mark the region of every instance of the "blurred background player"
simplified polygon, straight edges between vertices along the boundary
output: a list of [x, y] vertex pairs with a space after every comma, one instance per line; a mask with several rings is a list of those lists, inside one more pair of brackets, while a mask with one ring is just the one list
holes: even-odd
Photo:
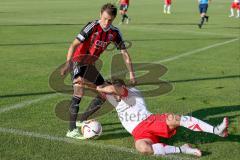
[[198, 24], [199, 28], [202, 28], [202, 24], [203, 26], [205, 19], [207, 23], [209, 19], [209, 16], [205, 15], [207, 14], [208, 4], [211, 0], [198, 0], [199, 4], [199, 9], [201, 20], [200, 18], [200, 23]]
[[128, 24], [130, 20], [130, 19], [127, 14], [128, 9], [129, 5], [129, 1], [131, 0], [118, 0], [118, 2], [120, 6], [120, 14], [122, 15], [122, 19], [120, 23], [120, 24], [124, 23], [124, 22], [126, 18], [126, 24]]
[[[120, 31], [115, 27], [112, 24], [117, 14], [117, 8], [112, 4], [108, 3], [102, 6], [100, 14], [100, 20], [96, 20], [88, 23], [81, 31], [69, 47], [65, 66], [61, 70], [61, 75], [65, 75], [71, 69], [72, 73], [73, 95], [69, 109], [70, 113], [70, 118], [69, 129], [66, 136], [71, 138], [80, 139], [82, 138], [76, 126], [76, 122], [79, 109], [79, 105], [84, 94], [84, 90], [83, 85], [86, 84], [93, 86], [104, 85], [104, 79], [95, 66], [95, 63], [110, 43], [114, 43], [121, 53], [123, 57], [125, 63], [129, 71], [130, 75], [130, 79], [132, 83], [135, 83], [135, 77], [130, 56], [129, 55], [121, 35]], [[101, 96], [97, 96], [97, 103], [101, 100]]]
[[163, 10], [164, 14], [171, 14], [171, 0], [164, 0], [165, 2], [164, 1], [164, 6]]
[[178, 127], [183, 127], [193, 131], [210, 133], [222, 137], [226, 137], [228, 134], [228, 119], [226, 116], [223, 120], [222, 123], [216, 126], [213, 126], [201, 120], [191, 116], [183, 115], [176, 115], [171, 113], [155, 114], [151, 113], [147, 108], [144, 99], [141, 94], [140, 91], [133, 87], [126, 87], [124, 81], [119, 79], [111, 81], [113, 83], [106, 86], [99, 86], [96, 88], [99, 92], [104, 94], [107, 100], [113, 105], [117, 112], [120, 121], [122, 125], [133, 137], [135, 141], [135, 146], [137, 150], [141, 153], [146, 154], [162, 155], [178, 153], [193, 155], [200, 157], [202, 154], [199, 149], [190, 147], [187, 143], [179, 147], [165, 144], [161, 143], [160, 140], [161, 137], [166, 138], [170, 138], [176, 134]]
[[239, 18], [240, 16], [240, 0], [234, 0], [231, 5], [230, 13], [231, 11], [231, 13], [229, 17], [233, 17], [234, 15], [234, 10], [238, 11], [237, 12], [236, 18]]

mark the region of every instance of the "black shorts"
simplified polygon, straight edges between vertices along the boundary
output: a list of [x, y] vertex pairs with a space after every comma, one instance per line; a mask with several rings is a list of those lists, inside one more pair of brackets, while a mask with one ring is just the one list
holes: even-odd
[[128, 9], [128, 5], [126, 4], [121, 4], [119, 9], [125, 11], [129, 10]]
[[207, 13], [208, 5], [209, 4], [200, 4], [199, 6], [199, 10], [200, 14], [205, 13]]
[[74, 62], [73, 65], [72, 76], [72, 80], [73, 80], [78, 77], [81, 77], [89, 81], [90, 82], [91, 82], [97, 86], [104, 84], [104, 79], [100, 73], [99, 72], [94, 65], [81, 65], [80, 63], [76, 62]]

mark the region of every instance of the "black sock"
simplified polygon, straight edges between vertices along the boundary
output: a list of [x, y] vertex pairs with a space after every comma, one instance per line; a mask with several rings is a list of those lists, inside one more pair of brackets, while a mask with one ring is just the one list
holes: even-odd
[[209, 16], [204, 15], [206, 16], [203, 17], [207, 19]]
[[128, 18], [127, 14], [123, 14], [126, 16], [124, 17], [128, 19], [129, 17]]
[[99, 95], [95, 97], [91, 102], [86, 110], [82, 115], [80, 118], [80, 121], [84, 121], [88, 119], [91, 115], [101, 108], [102, 105], [105, 101], [105, 99], [104, 99], [100, 96]]
[[204, 18], [203, 16], [201, 19], [200, 25], [203, 25], [205, 19]]
[[122, 21], [123, 23], [125, 19], [125, 15], [122, 15]]
[[76, 127], [76, 122], [79, 109], [79, 105], [81, 100], [81, 97], [79, 97], [73, 96], [72, 99], [71, 104], [69, 109], [70, 113], [70, 117], [69, 130], [71, 131], [75, 129]]

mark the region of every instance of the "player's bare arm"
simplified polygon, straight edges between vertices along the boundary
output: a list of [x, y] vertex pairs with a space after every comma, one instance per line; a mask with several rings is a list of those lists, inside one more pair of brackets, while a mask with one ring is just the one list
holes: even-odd
[[136, 84], [136, 81], [134, 72], [131, 59], [129, 55], [127, 50], [126, 49], [122, 49], [124, 50], [121, 50], [121, 54], [122, 54], [124, 60], [130, 75], [130, 80], [132, 84]]
[[98, 86], [96, 89], [97, 91], [101, 93], [112, 94], [119, 95], [120, 96], [124, 94], [124, 91], [123, 87], [112, 85], [109, 85], [105, 86]]
[[61, 69], [61, 74], [62, 76], [66, 74], [67, 72], [67, 70], [68, 72], [70, 68], [70, 64], [72, 57], [72, 56], [74, 52], [77, 47], [81, 42], [77, 39], [75, 39], [71, 44], [68, 50], [66, 61], [66, 62], [65, 66]]

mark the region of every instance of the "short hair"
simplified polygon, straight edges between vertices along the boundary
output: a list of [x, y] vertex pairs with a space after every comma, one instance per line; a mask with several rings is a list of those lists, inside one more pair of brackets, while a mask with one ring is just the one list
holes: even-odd
[[119, 87], [124, 86], [122, 85], [126, 86], [125, 82], [123, 81], [125, 80], [119, 79], [112, 79], [110, 80], [106, 80], [107, 85], [108, 84], [115, 85]]
[[117, 7], [114, 5], [110, 3], [106, 3], [108, 4], [104, 4], [101, 9], [101, 14], [105, 11], [110, 15], [116, 17], [117, 13]]

